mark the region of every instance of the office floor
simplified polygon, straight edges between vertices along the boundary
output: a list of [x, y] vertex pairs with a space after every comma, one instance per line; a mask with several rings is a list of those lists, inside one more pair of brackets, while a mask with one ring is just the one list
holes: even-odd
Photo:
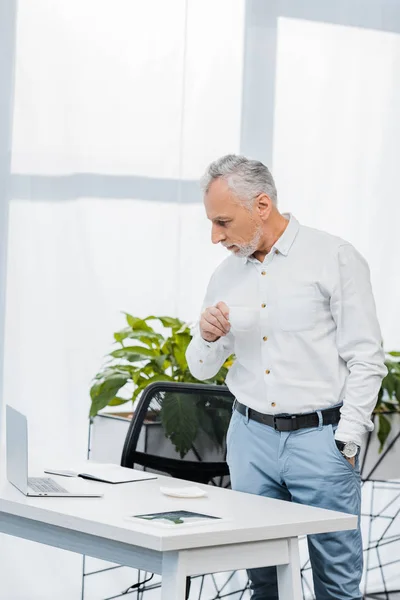
[[[111, 563], [107, 563], [93, 559], [87, 558], [87, 571], [93, 571], [97, 573], [92, 577], [85, 577], [85, 589], [84, 600], [111, 600], [117, 597], [131, 585], [137, 581], [138, 571], [124, 567], [100, 572], [96, 572], [99, 568], [110, 567]], [[213, 576], [197, 577], [192, 579], [189, 600], [217, 600], [250, 600], [250, 590], [243, 591], [248, 580], [244, 571], [239, 571], [230, 576], [230, 573], [220, 573]], [[154, 575], [152, 579], [148, 584], [150, 588], [143, 593], [132, 589], [129, 594], [119, 596], [120, 599], [125, 598], [132, 600], [160, 600], [161, 593], [159, 585], [161, 579], [159, 575]], [[400, 592], [387, 595], [383, 594], [372, 594], [363, 598], [363, 600], [400, 600]], [[141, 572], [141, 581], [148, 578], [149, 574]], [[303, 600], [312, 600], [309, 593]], [[151, 590], [153, 583], [157, 586]]]

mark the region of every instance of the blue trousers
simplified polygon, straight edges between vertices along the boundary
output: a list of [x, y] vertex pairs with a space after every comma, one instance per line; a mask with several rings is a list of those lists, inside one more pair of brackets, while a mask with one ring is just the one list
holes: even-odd
[[[289, 432], [278, 432], [269, 426], [250, 420], [234, 409], [227, 436], [227, 459], [231, 475], [232, 488], [235, 490], [357, 515], [360, 523], [361, 498], [360, 475], [357, 456], [355, 468], [345, 459], [336, 446], [334, 438], [335, 426], [329, 425]], [[360, 585], [363, 564], [361, 531], [354, 530], [312, 535], [307, 536], [316, 600], [361, 600]], [[249, 570], [253, 600], [278, 600], [276, 566]]]

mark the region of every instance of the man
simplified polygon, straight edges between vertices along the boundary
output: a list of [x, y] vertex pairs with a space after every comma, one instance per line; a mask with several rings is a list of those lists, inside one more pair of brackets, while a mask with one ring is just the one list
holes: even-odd
[[[269, 171], [262, 163], [240, 156], [228, 155], [211, 164], [204, 177], [205, 209], [212, 226], [212, 242], [221, 244], [232, 253], [215, 271], [209, 284], [198, 329], [187, 350], [187, 359], [192, 374], [201, 381], [215, 375], [229, 355], [235, 353], [236, 359], [228, 374], [227, 384], [236, 399], [227, 438], [227, 455], [233, 489], [329, 509], [360, 515], [360, 478], [358, 456], [363, 434], [374, 427], [370, 419], [386, 369], [367, 263], [352, 245], [335, 236], [302, 225], [291, 215], [278, 212], [276, 187]], [[362, 541], [359, 529], [308, 536], [308, 543], [317, 600], [361, 600], [360, 583], [362, 571]], [[249, 571], [254, 600], [278, 599], [275, 566]], [[244, 318], [240, 325], [234, 322], [239, 310]]]

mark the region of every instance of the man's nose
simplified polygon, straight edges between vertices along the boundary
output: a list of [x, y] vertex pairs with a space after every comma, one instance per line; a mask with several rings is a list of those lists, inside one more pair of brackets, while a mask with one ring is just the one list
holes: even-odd
[[218, 228], [212, 227], [211, 238], [213, 244], [217, 244], [226, 239], [226, 237], [223, 231], [216, 229]]

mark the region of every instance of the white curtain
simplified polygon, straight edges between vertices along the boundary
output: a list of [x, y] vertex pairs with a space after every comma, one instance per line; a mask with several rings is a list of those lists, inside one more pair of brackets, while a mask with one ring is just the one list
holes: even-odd
[[[397, 244], [395, 227], [399, 220], [396, 168], [398, 164], [400, 130], [400, 10], [391, 12], [392, 31], [386, 30], [387, 15], [378, 15], [390, 2], [374, 1], [374, 17], [365, 25], [365, 6], [337, 2], [337, 9], [322, 10], [335, 3], [303, 1], [304, 14], [297, 14], [299, 3], [234, 0], [151, 0], [147, 1], [71, 0], [66, 3], [18, 1], [9, 231], [5, 354], [3, 398], [28, 415], [31, 456], [51, 456], [53, 461], [85, 457], [90, 383], [112, 342], [112, 333], [123, 326], [123, 310], [136, 315], [165, 314], [191, 320], [197, 316], [209, 275], [225, 254], [213, 246], [196, 181], [209, 161], [228, 152], [243, 152], [268, 161], [277, 181], [280, 209], [292, 211], [301, 222], [342, 236], [355, 244], [369, 262], [386, 349], [400, 349], [400, 325], [396, 316], [400, 284], [396, 272]], [[1, 600], [80, 599], [80, 556], [2, 536], [0, 547]], [[24, 568], [24, 580], [17, 575]]]
[[[51, 457], [52, 463], [86, 457], [90, 382], [111, 346], [114, 331], [124, 326], [123, 310], [140, 316], [165, 314], [190, 319], [197, 313], [209, 275], [224, 253], [211, 245], [197, 181], [206, 164], [221, 153], [239, 152], [243, 41], [243, 1], [196, 2], [152, 0], [148, 1], [73, 0], [67, 3], [20, 0], [18, 7], [12, 159], [12, 200], [10, 204], [5, 355], [4, 399], [28, 415], [31, 458]], [[2, 536], [0, 548], [1, 599], [80, 599], [81, 561], [79, 556]], [[24, 580], [16, 575], [23, 564]]]
[[[281, 17], [278, 21], [278, 32], [274, 132], [273, 166], [282, 205], [296, 214], [303, 223], [332, 232], [353, 243], [368, 260], [386, 350], [400, 349], [400, 324], [397, 314], [400, 295], [400, 279], [396, 274], [395, 260], [399, 257], [396, 241], [400, 216], [398, 173], [400, 150], [400, 34], [396, 33]], [[398, 6], [397, 23], [400, 33], [400, 6]]]

